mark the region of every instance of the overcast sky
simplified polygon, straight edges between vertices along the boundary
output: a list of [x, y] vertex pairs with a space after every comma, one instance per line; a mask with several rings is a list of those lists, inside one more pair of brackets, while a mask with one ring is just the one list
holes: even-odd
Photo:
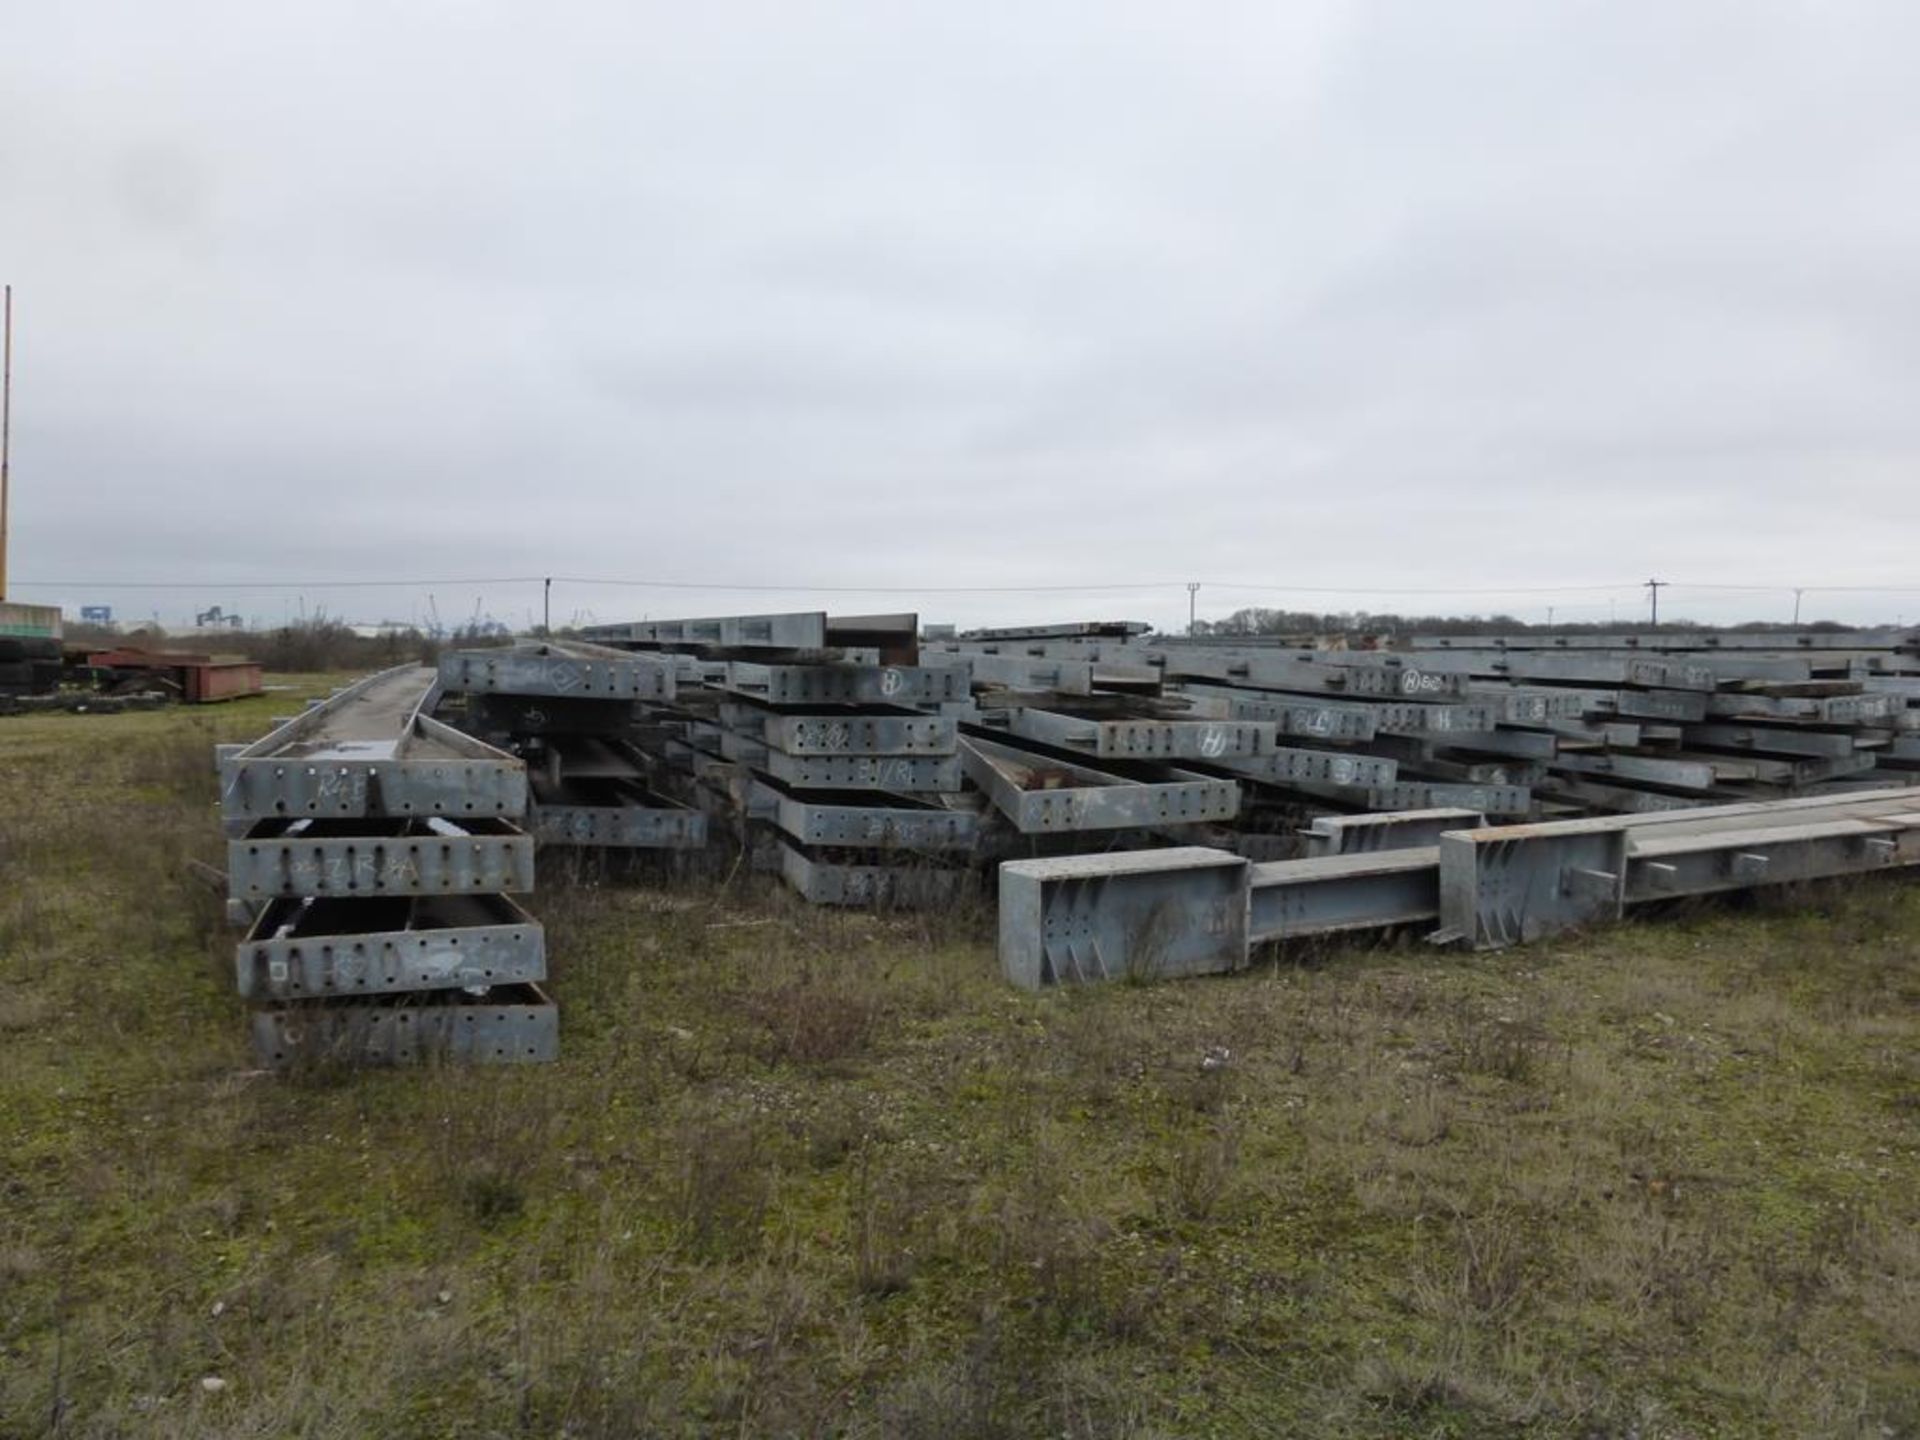
[[[1634, 581], [1889, 588], [1808, 596], [1807, 613], [1868, 620], [1920, 613], [1920, 5], [1723, 3], [1075, 4], [230, 4], [13, 3], [0, 8], [0, 277], [16, 286], [12, 597], [175, 615], [218, 602], [273, 621], [305, 602], [359, 619], [472, 610], [475, 578], [549, 575], [709, 586], [677, 590], [556, 582], [555, 621], [827, 607], [992, 623], [1108, 614], [1184, 622], [1191, 578], [1203, 618], [1251, 604], [1630, 616], [1645, 607]], [[1707, 619], [1790, 616], [1792, 594], [1675, 590], [1662, 604]], [[483, 586], [485, 609], [523, 624], [539, 585]], [[1125, 592], [937, 593], [1127, 583]], [[812, 586], [926, 588], [918, 593], [826, 594]], [[405, 580], [387, 589], [322, 590], [332, 580]], [[235, 588], [275, 576], [299, 591]]]

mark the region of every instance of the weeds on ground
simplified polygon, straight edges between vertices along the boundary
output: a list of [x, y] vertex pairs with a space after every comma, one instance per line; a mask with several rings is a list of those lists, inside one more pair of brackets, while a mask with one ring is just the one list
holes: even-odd
[[0, 732], [0, 1434], [294, 1435], [1505, 1436], [1901, 1435], [1920, 1431], [1920, 888], [1881, 882], [1692, 912], [1488, 958], [1393, 946], [1286, 955], [1233, 978], [1030, 996], [1000, 984], [980, 913], [817, 912], [756, 879], [544, 870], [530, 906], [547, 927], [564, 1055], [554, 1067], [262, 1076], [248, 1056], [219, 903], [183, 861], [221, 858], [208, 745], [249, 733], [281, 699], [245, 711], [16, 718]]

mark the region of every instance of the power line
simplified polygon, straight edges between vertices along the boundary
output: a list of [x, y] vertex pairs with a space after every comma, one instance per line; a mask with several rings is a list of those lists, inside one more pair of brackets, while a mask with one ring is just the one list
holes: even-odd
[[1178, 591], [1195, 583], [1210, 589], [1273, 594], [1378, 595], [1478, 595], [1495, 596], [1568, 593], [1595, 593], [1632, 588], [1637, 582], [1562, 586], [1448, 587], [1311, 586], [1233, 581], [1155, 581], [981, 585], [856, 585], [643, 579], [608, 577], [523, 575], [502, 577], [318, 580], [30, 580], [16, 583], [42, 589], [150, 589], [282, 591], [361, 588], [469, 587], [557, 583], [615, 588], [757, 593], [887, 594], [1014, 594]]

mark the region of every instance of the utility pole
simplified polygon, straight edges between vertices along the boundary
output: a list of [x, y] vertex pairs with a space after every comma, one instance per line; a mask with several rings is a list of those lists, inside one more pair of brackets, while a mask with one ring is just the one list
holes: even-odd
[[551, 638], [551, 593], [552, 577], [546, 577], [543, 582], [543, 621], [542, 634], [543, 638]]
[[1188, 637], [1194, 637], [1196, 624], [1196, 602], [1197, 593], [1201, 586], [1201, 582], [1187, 582], [1187, 587], [1189, 594], [1189, 622]]
[[1669, 583], [1653, 579], [1645, 583], [1650, 593], [1650, 607], [1651, 623], [1656, 629], [1659, 623], [1658, 614], [1658, 591]]
[[1550, 631], [1553, 626], [1555, 610], [1555, 606], [1549, 605], [1547, 608], [1547, 626]]
[[12, 314], [11, 284], [4, 286], [4, 320], [0, 327], [4, 329], [3, 357], [0, 361], [0, 601], [4, 601], [7, 591], [6, 579], [7, 574], [9, 482], [11, 361]]
[[1795, 597], [1794, 603], [1793, 622], [1796, 626], [1800, 623], [1801, 613], [1801, 602], [1804, 591], [1803, 587], [1795, 587], [1793, 592]]

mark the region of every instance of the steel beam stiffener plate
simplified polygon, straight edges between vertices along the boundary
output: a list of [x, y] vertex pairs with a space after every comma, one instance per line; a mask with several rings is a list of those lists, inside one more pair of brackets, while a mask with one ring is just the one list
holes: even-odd
[[269, 820], [257, 822], [244, 837], [229, 842], [229, 894], [234, 899], [530, 892], [534, 886], [533, 839], [512, 825], [497, 819], [434, 820]]
[[263, 1064], [276, 1068], [307, 1063], [394, 1064], [444, 1059], [469, 1063], [548, 1063], [558, 1058], [558, 1009], [537, 985], [501, 986], [483, 998], [459, 990], [422, 992], [414, 996], [298, 1001], [250, 1011], [250, 1026], [256, 1053]]
[[273, 900], [261, 911], [246, 939], [236, 947], [238, 991], [242, 996], [287, 999], [433, 989], [479, 987], [544, 980], [546, 973], [543, 929], [523, 909], [504, 896], [435, 896], [403, 900]]

